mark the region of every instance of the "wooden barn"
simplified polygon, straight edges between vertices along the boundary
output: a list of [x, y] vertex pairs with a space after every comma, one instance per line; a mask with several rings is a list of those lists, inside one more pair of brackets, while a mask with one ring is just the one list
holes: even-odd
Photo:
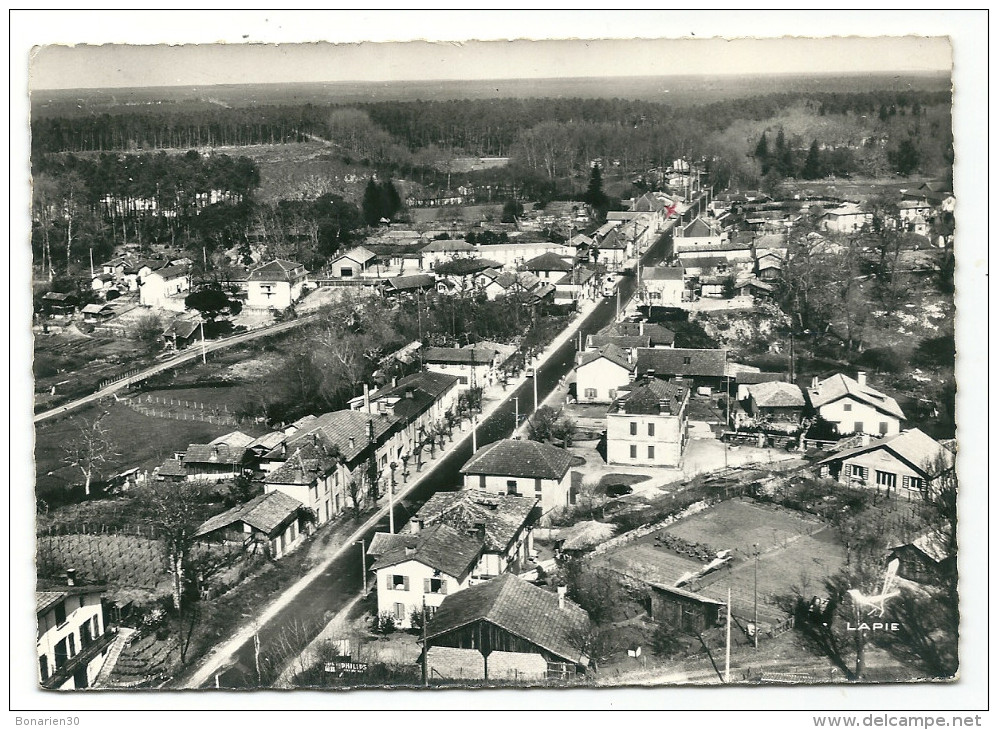
[[724, 602], [678, 588], [649, 582], [650, 615], [654, 621], [667, 624], [689, 634], [700, 633], [715, 626], [720, 622]]
[[478, 650], [484, 656], [484, 678], [489, 679], [489, 657], [494, 651], [541, 655], [548, 664], [549, 676], [562, 676], [586, 671], [590, 659], [580, 647], [589, 628], [589, 618], [585, 611], [565, 597], [563, 592], [556, 594], [537, 587], [511, 574], [505, 574], [480, 584], [447, 596], [429, 621], [426, 630], [427, 649], [441, 647]]

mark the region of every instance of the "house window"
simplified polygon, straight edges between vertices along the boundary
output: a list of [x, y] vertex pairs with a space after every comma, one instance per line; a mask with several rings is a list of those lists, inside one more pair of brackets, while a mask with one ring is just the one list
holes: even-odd
[[438, 578], [428, 578], [424, 580], [424, 592], [427, 593], [446, 595], [447, 593], [447, 583], [446, 579]]
[[587, 398], [597, 398], [597, 390], [594, 388], [584, 388], [584, 396]]
[[853, 429], [854, 433], [861, 433], [864, 431], [864, 427], [863, 422], [859, 421], [855, 421]]
[[47, 680], [50, 674], [49, 669], [48, 663], [48, 659], [47, 655], [42, 654], [39, 658], [39, 663], [42, 682], [43, 681]]
[[655, 457], [655, 453], [654, 446], [650, 444], [647, 448], [648, 452], [648, 459], [654, 459]]
[[486, 488], [486, 476], [484, 475], [479, 475], [479, 488], [483, 490]]
[[655, 423], [651, 422], [647, 424], [648, 436], [654, 436], [655, 434]]
[[351, 267], [341, 267], [340, 272], [341, 278], [349, 278], [354, 275], [353, 268]]
[[630, 422], [630, 435], [637, 435], [637, 422]]
[[535, 479], [534, 489], [535, 491], [535, 495], [540, 495], [542, 492], [542, 479]]
[[55, 608], [55, 618], [57, 626], [61, 626], [66, 623], [67, 618], [66, 613], [65, 605], [64, 601], [60, 601]]
[[396, 620], [403, 621], [406, 617], [405, 604], [401, 603], [394, 603], [394, 616]]
[[888, 422], [879, 422], [879, 431], [880, 435], [886, 435], [888, 432]]
[[396, 575], [394, 574], [389, 576], [388, 587], [391, 590], [409, 591], [409, 577], [404, 575]]
[[506, 482], [507, 494], [512, 495], [517, 495], [517, 480], [509, 480]]
[[611, 401], [616, 399], [616, 395], [617, 393], [616, 389], [610, 389], [608, 392], [608, 396]]
[[867, 467], [856, 465], [852, 465], [851, 474], [854, 480], [866, 481], [868, 477], [869, 468]]
[[632, 444], [629, 448], [629, 454], [631, 459], [636, 459], [637, 457], [637, 446]]
[[846, 412], [851, 412], [852, 410], [852, 404], [850, 403], [844, 403], [843, 406], [843, 410]]
[[76, 650], [75, 633], [69, 634], [68, 639], [69, 653], [69, 657], [72, 657], [76, 655]]
[[92, 634], [94, 638], [100, 636], [100, 631], [99, 620], [98, 616], [94, 615], [92, 619]]
[[902, 482], [902, 486], [907, 489], [918, 490], [924, 490], [924, 481], [922, 478], [907, 476], [903, 476]]
[[62, 668], [67, 662], [70, 657], [67, 647], [67, 638], [64, 638], [57, 643], [55, 647], [55, 666], [56, 670]]
[[691, 357], [689, 356], [684, 356], [683, 360], [683, 364], [686, 365], [690, 365], [691, 363]]
[[876, 482], [878, 486], [882, 486], [888, 489], [896, 488], [896, 474], [894, 473], [877, 470], [876, 473]]

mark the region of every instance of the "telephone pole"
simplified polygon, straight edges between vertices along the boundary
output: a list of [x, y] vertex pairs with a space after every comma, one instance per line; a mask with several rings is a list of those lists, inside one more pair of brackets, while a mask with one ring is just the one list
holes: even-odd
[[758, 637], [759, 633], [758, 614], [758, 575], [759, 549], [758, 542], [754, 546], [754, 609], [753, 630], [754, 648], [758, 650]]
[[729, 586], [727, 594], [726, 629], [725, 667], [724, 676], [725, 685], [730, 682], [730, 665], [731, 643], [731, 590]]

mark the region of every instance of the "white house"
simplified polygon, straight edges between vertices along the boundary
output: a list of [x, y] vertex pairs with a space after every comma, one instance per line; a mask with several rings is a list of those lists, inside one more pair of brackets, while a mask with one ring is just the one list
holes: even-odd
[[684, 286], [684, 273], [682, 267], [654, 266], [641, 268], [640, 275], [644, 293], [648, 304], [656, 306], [662, 306], [677, 307], [681, 305]]
[[840, 434], [860, 433], [887, 436], [899, 433], [901, 421], [905, 420], [905, 416], [895, 399], [867, 386], [866, 372], [859, 372], [855, 380], [842, 374], [837, 374], [819, 382], [815, 382], [807, 392], [811, 406], [821, 418], [835, 425]]
[[933, 482], [944, 472], [953, 468], [954, 454], [939, 443], [918, 429], [910, 429], [897, 434], [858, 447], [836, 452], [818, 462], [820, 476], [835, 478], [846, 485], [862, 487], [874, 487], [890, 491], [904, 490], [903, 495], [920, 496], [931, 490]]
[[472, 585], [473, 572], [478, 565], [485, 548], [484, 537], [467, 535], [442, 522], [414, 533], [375, 533], [367, 552], [374, 560], [370, 567], [376, 576], [376, 588], [379, 614], [391, 614], [399, 628], [410, 628], [413, 612], [422, 612], [424, 605], [430, 617], [447, 595], [455, 593]]
[[309, 509], [315, 517], [315, 525], [320, 526], [342, 512], [347, 505], [349, 499], [343, 488], [348, 476], [332, 449], [315, 433], [314, 438], [302, 440], [289, 448], [286, 461], [280, 466], [264, 475], [264, 493], [279, 491], [293, 498]]
[[846, 203], [836, 208], [827, 211], [822, 219], [822, 226], [825, 230], [842, 233], [850, 233], [858, 230], [868, 223], [872, 221], [872, 214], [864, 210], [860, 205], [853, 203]]
[[349, 250], [333, 259], [330, 265], [331, 276], [335, 278], [348, 279], [359, 277], [366, 273], [376, 260], [376, 255], [365, 247], [360, 246]]
[[295, 262], [276, 259], [266, 264], [256, 268], [249, 275], [247, 285], [247, 307], [285, 309], [300, 298], [308, 273], [304, 266]]
[[168, 266], [152, 272], [142, 278], [139, 290], [141, 305], [161, 308], [181, 312], [186, 310], [184, 299], [191, 286], [191, 280], [189, 267], [182, 265]]
[[461, 348], [428, 347], [423, 350], [422, 359], [427, 371], [457, 376], [459, 380], [459, 389], [465, 390], [471, 387], [486, 387], [494, 376], [496, 353], [494, 349], [477, 347]]
[[577, 399], [579, 403], [611, 403], [617, 398], [617, 390], [631, 382], [636, 365], [625, 351], [613, 344], [607, 344], [595, 350], [582, 353], [576, 371], [576, 379]]
[[478, 250], [476, 246], [462, 239], [443, 239], [431, 241], [421, 248], [422, 268], [426, 270], [434, 270], [439, 263], [465, 258], [478, 258]]
[[65, 584], [57, 585], [40, 582], [36, 594], [38, 681], [43, 688], [63, 690], [84, 689], [91, 687], [104, 664], [116, 634], [107, 631], [102, 605], [102, 587], [93, 585], [79, 585], [74, 570], [68, 570]]
[[573, 265], [560, 256], [554, 253], [545, 253], [526, 262], [523, 266], [524, 270], [534, 274], [543, 282], [554, 283], [573, 271]]
[[248, 551], [254, 552], [258, 550], [274, 559], [281, 558], [302, 544], [304, 538], [308, 531], [305, 507], [300, 501], [280, 491], [272, 491], [256, 497], [210, 518], [199, 527], [194, 537], [203, 542], [222, 542], [240, 546]]
[[625, 393], [620, 395], [607, 414], [607, 460], [609, 464], [676, 467], [681, 466], [683, 454], [688, 440], [688, 407], [691, 383], [680, 378], [666, 382], [652, 377], [634, 385]]
[[465, 489], [477, 489], [496, 494], [525, 495], [539, 498], [543, 515], [557, 508], [569, 506], [572, 502], [570, 471], [573, 456], [566, 450], [558, 447], [529, 440], [504, 439], [487, 445], [478, 450], [461, 469]]
[[519, 573], [526, 569], [533, 550], [533, 526], [539, 513], [537, 498], [532, 496], [523, 497], [505, 494], [494, 494], [475, 489], [466, 489], [454, 492], [439, 492], [433, 495], [408, 522], [407, 531], [416, 533], [441, 522], [467, 535], [484, 536], [485, 546], [478, 565], [472, 574], [484, 578], [493, 577], [508, 572]]

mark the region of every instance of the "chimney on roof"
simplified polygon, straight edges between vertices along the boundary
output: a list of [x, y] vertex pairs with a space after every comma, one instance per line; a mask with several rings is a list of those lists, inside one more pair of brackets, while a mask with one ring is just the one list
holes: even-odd
[[639, 321], [639, 335], [642, 336], [644, 335], [644, 320], [640, 320], [642, 321]]
[[407, 386], [404, 392], [404, 397], [407, 399], [414, 399], [414, 388]]
[[557, 588], [558, 604], [558, 609], [565, 609], [565, 600], [567, 592], [567, 586], [560, 586]]
[[623, 399], [617, 401], [617, 412], [620, 413], [624, 413], [625, 411], [625, 403]]
[[393, 390], [396, 386], [397, 388], [397, 377], [393, 376], [392, 381], [392, 386]]
[[813, 376], [812, 379], [811, 384], [811, 388], [813, 389], [817, 389], [819, 384], [819, 379], [817, 376]]
[[408, 545], [405, 548], [405, 555], [407, 556], [411, 556], [415, 554], [416, 552], [416, 548]]
[[669, 415], [671, 411], [670, 406], [668, 399], [660, 399], [658, 403], [659, 407], [659, 411], [660, 415]]
[[312, 438], [312, 442], [313, 446], [318, 446], [318, 435], [316, 431], [311, 434]]
[[352, 436], [348, 438], [349, 446], [351, 450], [355, 448], [355, 438]]
[[67, 568], [66, 573], [66, 582], [67, 586], [72, 587], [76, 585], [76, 568]]
[[364, 383], [363, 388], [364, 406], [366, 411], [369, 413], [371, 412], [370, 403], [370, 395], [368, 383]]
[[217, 445], [213, 445], [212, 448], [212, 457], [217, 459], [219, 455], [219, 450]]
[[858, 384], [862, 387], [866, 387], [867, 383], [866, 376], [867, 375], [865, 371], [858, 371], [856, 379]]
[[282, 442], [281, 445], [281, 453], [282, 457], [286, 457], [287, 453], [287, 446], [286, 442]]
[[481, 539], [484, 540], [486, 536], [486, 523], [483, 521], [478, 521], [474, 523], [474, 528], [476, 536]]

